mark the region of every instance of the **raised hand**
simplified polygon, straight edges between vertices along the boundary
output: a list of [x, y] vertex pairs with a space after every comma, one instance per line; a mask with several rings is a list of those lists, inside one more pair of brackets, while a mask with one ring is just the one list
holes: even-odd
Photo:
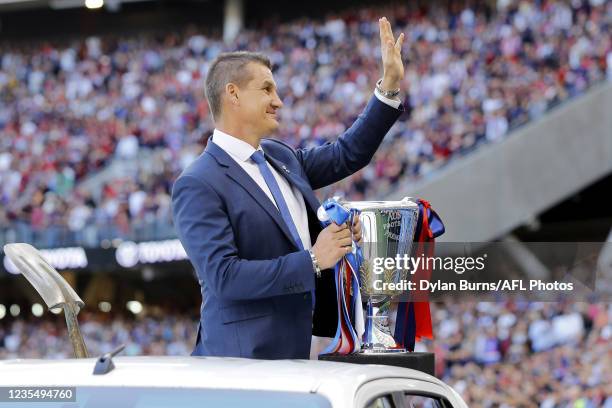
[[401, 33], [395, 41], [390, 23], [385, 17], [379, 18], [379, 25], [381, 44], [381, 49], [383, 68], [383, 80], [381, 86], [384, 90], [393, 90], [400, 87], [400, 83], [404, 76], [404, 68], [401, 56], [401, 50], [404, 39], [404, 33]]

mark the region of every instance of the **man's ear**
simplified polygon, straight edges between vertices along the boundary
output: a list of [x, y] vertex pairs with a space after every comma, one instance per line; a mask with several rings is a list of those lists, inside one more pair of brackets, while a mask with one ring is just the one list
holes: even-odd
[[231, 82], [227, 84], [225, 88], [225, 92], [230, 102], [234, 105], [238, 105], [239, 103], [239, 89], [237, 85]]

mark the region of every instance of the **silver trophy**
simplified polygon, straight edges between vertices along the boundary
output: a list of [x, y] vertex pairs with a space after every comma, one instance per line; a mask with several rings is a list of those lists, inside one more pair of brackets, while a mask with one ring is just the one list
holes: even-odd
[[367, 353], [396, 352], [405, 350], [398, 347], [391, 331], [392, 321], [395, 312], [392, 301], [393, 297], [406, 293], [401, 289], [394, 289], [390, 283], [396, 284], [410, 280], [410, 270], [406, 268], [396, 268], [396, 263], [391, 266], [389, 260], [385, 266], [384, 260], [407, 256], [411, 256], [419, 212], [418, 204], [407, 197], [399, 201], [345, 201], [341, 203], [346, 209], [359, 209], [362, 228], [363, 243], [362, 247], [363, 261], [360, 268], [360, 291], [362, 298], [367, 300], [365, 319], [366, 333], [363, 339], [362, 352]]

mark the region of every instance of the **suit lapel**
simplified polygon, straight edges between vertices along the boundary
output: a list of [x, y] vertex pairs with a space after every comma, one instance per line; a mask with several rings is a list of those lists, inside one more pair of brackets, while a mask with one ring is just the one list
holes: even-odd
[[277, 171], [281, 174], [293, 185], [301, 192], [306, 202], [312, 211], [316, 214], [320, 205], [320, 203], [307, 181], [293, 172], [291, 172], [285, 164], [279, 160], [274, 158], [267, 151], [266, 156], [268, 157], [269, 161]]
[[279, 211], [260, 187], [226, 152], [209, 140], [206, 148], [206, 152], [212, 155], [221, 166], [225, 167], [227, 176], [242, 187], [270, 216], [283, 232], [292, 244], [297, 247], [292, 236]]

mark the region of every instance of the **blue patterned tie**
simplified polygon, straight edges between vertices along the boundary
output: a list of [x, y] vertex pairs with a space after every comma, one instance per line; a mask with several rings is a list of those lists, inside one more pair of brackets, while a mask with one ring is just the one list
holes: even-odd
[[299, 249], [304, 250], [302, 242], [295, 225], [291, 216], [285, 200], [282, 195], [280, 188], [271, 171], [267, 165], [263, 151], [257, 150], [251, 155], [251, 159], [256, 163], [266, 183], [272, 194], [282, 217]]

